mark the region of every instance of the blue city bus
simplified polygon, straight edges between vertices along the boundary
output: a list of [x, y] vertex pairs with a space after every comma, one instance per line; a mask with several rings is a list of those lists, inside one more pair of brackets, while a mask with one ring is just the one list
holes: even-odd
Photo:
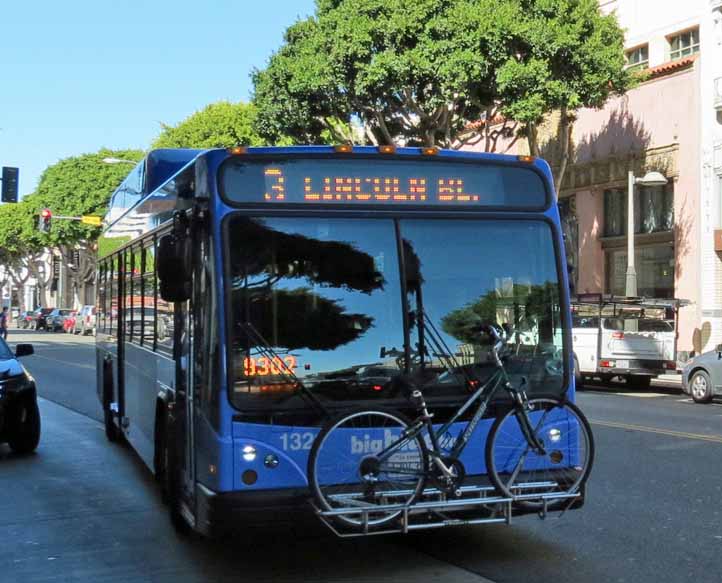
[[[97, 316], [97, 387], [109, 440], [126, 440], [159, 479], [175, 526], [212, 536], [253, 522], [294, 517], [310, 510], [306, 466], [314, 439], [330, 416], [358, 406], [384, 407], [403, 412], [412, 408], [395, 381], [403, 374], [418, 374], [435, 421], [442, 424], [468, 395], [469, 387], [449, 371], [449, 361], [472, 372], [480, 383], [492, 373], [487, 347], [478, 340], [472, 324], [484, 320], [510, 324], [517, 338], [506, 366], [514, 382], [522, 382], [529, 395], [574, 395], [570, 338], [569, 292], [562, 233], [550, 169], [542, 159], [422, 148], [307, 146], [303, 147], [152, 150], [113, 194], [99, 246]], [[493, 405], [461, 458], [468, 476], [484, 478], [484, 442], [494, 417]], [[373, 446], [362, 430], [352, 441], [360, 451]], [[443, 342], [431, 346], [424, 334], [432, 326]], [[445, 437], [453, 444], [455, 425]]]

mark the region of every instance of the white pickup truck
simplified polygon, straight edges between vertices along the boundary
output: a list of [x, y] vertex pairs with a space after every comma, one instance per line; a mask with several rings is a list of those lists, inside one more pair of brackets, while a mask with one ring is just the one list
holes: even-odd
[[684, 300], [649, 300], [618, 298], [603, 298], [596, 302], [590, 301], [572, 302], [572, 332], [575, 372], [575, 383], [577, 387], [583, 386], [585, 378], [597, 377], [607, 382], [614, 377], [622, 377], [635, 386], [643, 388], [649, 386], [651, 379], [661, 374], [675, 373], [677, 368], [676, 360], [676, 334], [675, 325], [678, 309]]

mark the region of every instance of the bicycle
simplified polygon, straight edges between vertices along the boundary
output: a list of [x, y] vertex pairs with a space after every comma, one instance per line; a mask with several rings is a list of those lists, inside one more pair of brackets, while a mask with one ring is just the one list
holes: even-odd
[[[460, 457], [492, 400], [499, 390], [505, 390], [511, 398], [511, 406], [498, 412], [487, 437], [485, 451], [486, 473], [496, 492], [505, 499], [511, 499], [517, 507], [544, 512], [570, 505], [589, 477], [594, 459], [594, 441], [589, 423], [579, 408], [564, 397], [543, 397], [529, 398], [523, 388], [513, 388], [503, 363], [506, 341], [510, 334], [490, 324], [484, 328], [494, 342], [490, 352], [497, 369], [481, 387], [471, 382], [473, 392], [442, 427], [435, 430], [421, 390], [409, 386], [409, 397], [419, 414], [412, 422], [399, 412], [380, 409], [361, 409], [340, 415], [326, 424], [313, 443], [308, 462], [309, 485], [320, 510], [366, 509], [362, 512], [336, 513], [334, 518], [348, 526], [368, 529], [387, 524], [415, 503], [422, 495], [428, 480], [449, 496], [459, 497], [466, 472]], [[477, 407], [448, 452], [441, 446], [442, 437], [477, 402]]]

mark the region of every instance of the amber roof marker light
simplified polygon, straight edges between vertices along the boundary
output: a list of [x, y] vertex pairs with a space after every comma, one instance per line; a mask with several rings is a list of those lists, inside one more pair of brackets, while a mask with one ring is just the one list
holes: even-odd
[[340, 144], [334, 146], [334, 151], [338, 153], [351, 153], [353, 150], [353, 146], [349, 144]]
[[438, 155], [439, 151], [439, 148], [435, 147], [425, 147], [423, 148], [422, 149], [422, 154], [424, 155], [431, 156]]
[[524, 163], [532, 163], [536, 160], [536, 156], [519, 155], [518, 157], [517, 155], [517, 160]]
[[378, 148], [379, 153], [384, 154], [394, 154], [396, 151], [396, 147], [393, 145], [379, 145]]
[[229, 154], [234, 155], [239, 155], [246, 154], [247, 150], [248, 149], [244, 146], [237, 146], [230, 148], [227, 150]]

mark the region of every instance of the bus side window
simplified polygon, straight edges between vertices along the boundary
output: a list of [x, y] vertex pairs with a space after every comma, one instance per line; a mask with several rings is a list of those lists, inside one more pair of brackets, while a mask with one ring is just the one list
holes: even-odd
[[150, 245], [146, 246], [144, 252], [143, 274], [142, 278], [143, 300], [143, 335], [141, 343], [146, 347], [155, 350], [156, 346], [156, 294], [154, 245], [152, 240]]
[[125, 341], [132, 341], [133, 337], [133, 309], [134, 305], [133, 298], [133, 250], [127, 249], [124, 255], [122, 276], [124, 281], [124, 293], [125, 293], [123, 310], [124, 322], [124, 327]]
[[98, 303], [96, 313], [96, 329], [105, 334], [105, 315], [106, 293], [106, 264], [104, 263], [100, 265], [98, 273]]
[[174, 303], [163, 300], [158, 293], [156, 297], [156, 341], [157, 351], [169, 356], [173, 356], [173, 340], [174, 318]]
[[109, 293], [108, 326], [108, 330], [111, 335], [117, 335], [118, 319], [118, 287], [119, 281], [118, 276], [119, 260], [119, 256], [116, 255], [111, 259], [110, 264], [109, 288], [108, 295]]

